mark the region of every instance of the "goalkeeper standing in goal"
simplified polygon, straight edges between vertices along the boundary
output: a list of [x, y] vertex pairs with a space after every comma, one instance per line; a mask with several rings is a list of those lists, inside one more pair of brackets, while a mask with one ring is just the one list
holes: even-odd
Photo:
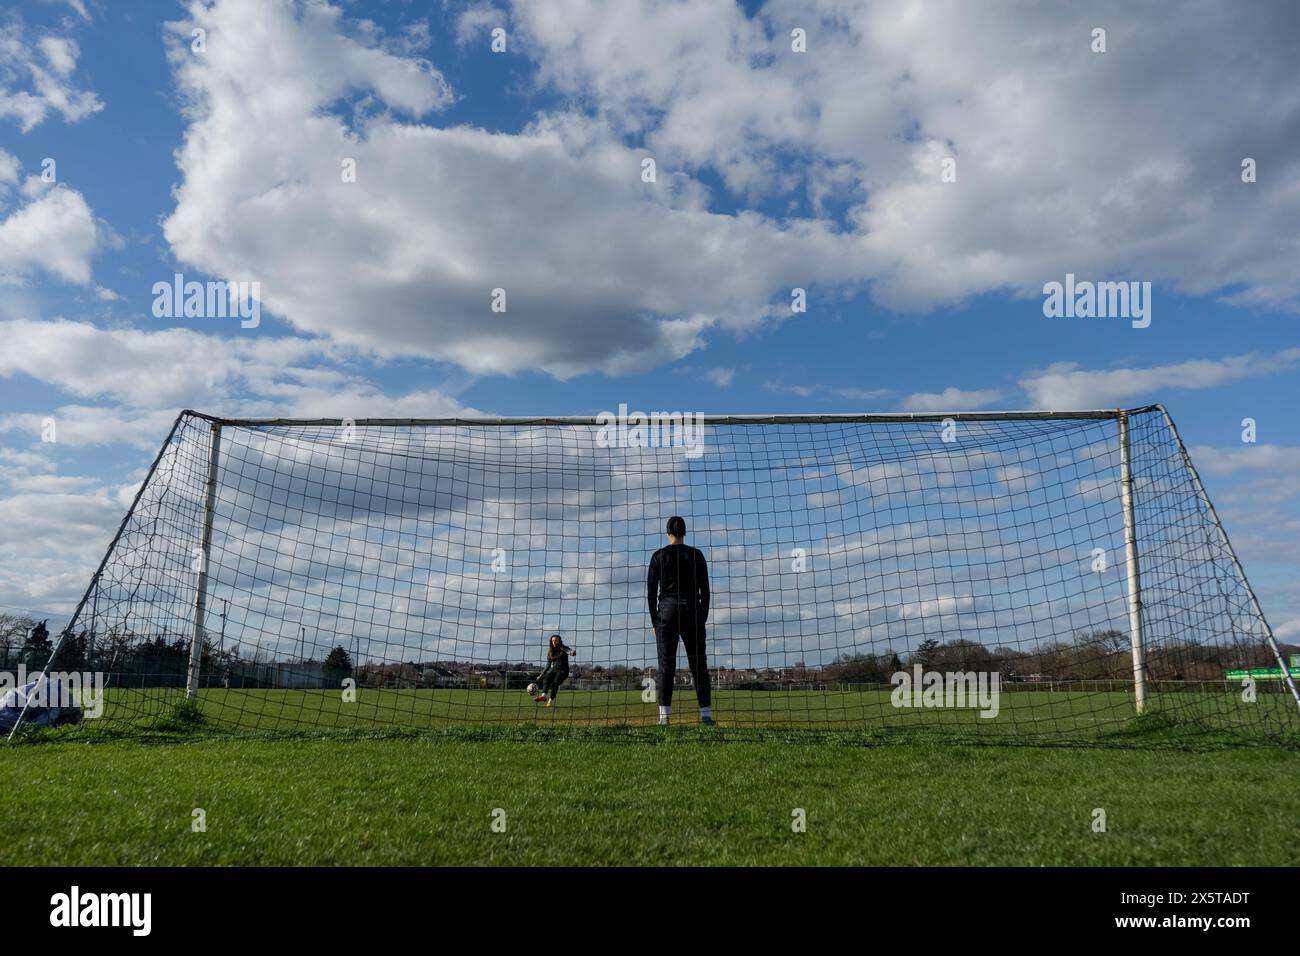
[[667, 523], [668, 545], [655, 552], [649, 563], [647, 586], [648, 606], [656, 637], [659, 672], [659, 724], [667, 725], [670, 719], [678, 641], [684, 644], [699, 703], [701, 725], [714, 726], [711, 711], [711, 686], [705, 652], [705, 623], [708, 617], [710, 592], [706, 561], [702, 551], [684, 543], [686, 524], [681, 516], [672, 516]]
[[537, 683], [541, 685], [541, 693], [533, 699], [538, 702], [545, 701], [547, 707], [551, 707], [558, 692], [559, 687], [569, 675], [569, 656], [575, 653], [573, 649], [565, 645], [560, 634], [551, 634], [547, 652], [547, 663], [544, 670], [537, 678]]

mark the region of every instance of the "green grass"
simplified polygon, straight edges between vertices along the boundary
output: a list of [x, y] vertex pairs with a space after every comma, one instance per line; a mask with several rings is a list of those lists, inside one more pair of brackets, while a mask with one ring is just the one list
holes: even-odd
[[[7, 796], [0, 832], [7, 859], [36, 864], [731, 864], [1300, 865], [1300, 742], [1258, 734], [1292, 719], [1287, 700], [1274, 694], [1248, 709], [1232, 695], [1166, 694], [1149, 715], [1135, 720], [1127, 694], [1006, 692], [998, 720], [983, 720], [973, 711], [898, 711], [882, 693], [719, 693], [714, 711], [725, 726], [711, 731], [696, 728], [693, 694], [675, 699], [674, 715], [688, 726], [646, 727], [655, 710], [635, 693], [561, 693], [559, 708], [543, 711], [520, 692], [364, 690], [353, 705], [326, 691], [203, 691], [197, 707], [185, 705], [182, 691], [109, 691], [104, 719], [52, 731], [34, 729], [0, 758], [0, 785]], [[195, 808], [206, 810], [207, 832], [190, 829]], [[806, 811], [806, 833], [790, 828], [795, 808]], [[495, 808], [505, 810], [506, 832], [491, 829]], [[1106, 811], [1106, 833], [1092, 830], [1097, 808]]]
[[[0, 763], [0, 785], [7, 797], [0, 833], [8, 861], [28, 864], [737, 864], [1293, 865], [1300, 862], [1300, 796], [1295, 787], [1300, 755], [1286, 748], [1210, 746], [1187, 752], [1157, 729], [1142, 748], [955, 744], [902, 739], [875, 746], [726, 738], [672, 727], [620, 740], [580, 731], [525, 731], [517, 739], [481, 738], [469, 732], [372, 739], [197, 739], [179, 742], [54, 743], [10, 748]], [[193, 809], [206, 810], [207, 832], [191, 832]], [[793, 809], [806, 810], [807, 832], [792, 832]], [[1092, 832], [1094, 808], [1106, 810], [1107, 832]], [[505, 810], [506, 832], [492, 832], [493, 809]]]
[[[321, 731], [438, 730], [465, 726], [631, 728], [654, 724], [657, 710], [636, 691], [562, 691], [554, 709], [542, 709], [521, 690], [445, 690], [361, 688], [352, 702], [336, 690], [202, 690], [197, 701], [203, 724], [211, 731], [232, 734], [253, 732], [268, 735]], [[984, 718], [976, 708], [896, 708], [888, 690], [766, 692], [726, 690], [714, 694], [714, 715], [730, 728], [817, 730], [827, 732], [928, 732], [952, 738], [989, 737], [1092, 740], [1132, 728], [1135, 708], [1131, 694], [1075, 690], [1004, 690], [996, 717]], [[1296, 733], [1300, 716], [1291, 697], [1280, 694], [1262, 694], [1255, 703], [1245, 704], [1236, 693], [1175, 692], [1152, 695], [1152, 711], [1199, 729], [1240, 730], [1248, 739]], [[184, 697], [181, 688], [138, 690], [112, 688], [107, 693], [102, 719], [89, 721], [73, 735], [132, 732], [153, 728], [160, 720], [169, 725], [193, 722], [196, 715], [175, 710]], [[693, 722], [697, 704], [692, 690], [677, 691], [675, 712]]]

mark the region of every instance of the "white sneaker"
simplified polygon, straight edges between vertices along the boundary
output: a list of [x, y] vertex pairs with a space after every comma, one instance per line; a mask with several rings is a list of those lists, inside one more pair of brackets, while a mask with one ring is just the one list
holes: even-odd
[[669, 719], [666, 717], [660, 717], [658, 720], [658, 726], [669, 726]]

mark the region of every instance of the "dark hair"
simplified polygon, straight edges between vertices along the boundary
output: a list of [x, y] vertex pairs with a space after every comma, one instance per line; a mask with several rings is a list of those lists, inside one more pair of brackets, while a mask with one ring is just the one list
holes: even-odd
[[684, 538], [686, 533], [686, 522], [681, 516], [673, 516], [668, 520], [666, 528], [668, 534], [679, 539]]
[[548, 642], [548, 646], [553, 646], [555, 641], [559, 640], [562, 644], [562, 636], [557, 633], [550, 635]]

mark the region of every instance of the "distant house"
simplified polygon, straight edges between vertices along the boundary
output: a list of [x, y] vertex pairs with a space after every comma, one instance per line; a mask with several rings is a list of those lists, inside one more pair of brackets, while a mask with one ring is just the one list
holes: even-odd
[[314, 661], [279, 661], [272, 664], [272, 686], [276, 688], [293, 689], [319, 689], [325, 686], [323, 662]]
[[422, 685], [427, 688], [463, 687], [465, 682], [463, 678], [447, 667], [435, 665], [424, 667], [421, 674]]

